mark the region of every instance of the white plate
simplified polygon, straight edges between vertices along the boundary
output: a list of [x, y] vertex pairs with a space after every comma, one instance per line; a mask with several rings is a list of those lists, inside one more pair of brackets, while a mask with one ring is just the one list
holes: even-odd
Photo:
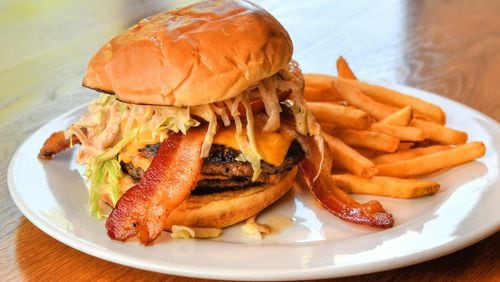
[[436, 174], [429, 178], [441, 182], [442, 188], [435, 196], [412, 200], [405, 200], [368, 196], [356, 196], [358, 200], [378, 199], [394, 215], [396, 223], [392, 229], [382, 230], [346, 223], [318, 208], [306, 189], [301, 189], [297, 183], [294, 190], [265, 212], [260, 218], [263, 222], [277, 216], [286, 216], [294, 219], [294, 224], [277, 234], [258, 241], [245, 237], [237, 226], [224, 230], [224, 235], [216, 240], [173, 240], [165, 233], [150, 247], [141, 246], [136, 241], [124, 243], [112, 241], [106, 236], [104, 222], [96, 220], [88, 215], [87, 192], [83, 180], [74, 162], [74, 153], [66, 152], [58, 155], [54, 161], [42, 162], [35, 158], [43, 142], [52, 132], [65, 128], [83, 114], [85, 110], [83, 106], [59, 117], [38, 130], [20, 147], [11, 162], [8, 175], [8, 182], [11, 195], [18, 207], [32, 223], [51, 236], [67, 245], [94, 256], [121, 264], [152, 271], [185, 276], [220, 279], [253, 280], [295, 280], [347, 276], [391, 269], [417, 263], [451, 253], [474, 243], [497, 231], [500, 226], [499, 152], [500, 132], [498, 123], [473, 109], [434, 94], [406, 87], [386, 84], [390, 87], [441, 105], [447, 113], [449, 126], [466, 130], [469, 134], [469, 140], [483, 140], [487, 149], [486, 155], [477, 161]]

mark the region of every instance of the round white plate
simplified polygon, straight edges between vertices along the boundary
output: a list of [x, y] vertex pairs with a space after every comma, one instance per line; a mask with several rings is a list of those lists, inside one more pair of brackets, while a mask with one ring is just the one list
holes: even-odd
[[498, 123], [473, 109], [434, 94], [399, 85], [385, 84], [389, 87], [441, 105], [448, 115], [448, 126], [468, 131], [470, 141], [482, 140], [488, 149], [484, 157], [473, 162], [435, 174], [427, 178], [437, 181], [443, 185], [437, 195], [411, 200], [404, 200], [370, 196], [355, 196], [358, 201], [377, 199], [394, 215], [396, 223], [392, 229], [382, 230], [346, 223], [316, 206], [307, 189], [296, 183], [293, 191], [263, 213], [258, 220], [264, 222], [279, 217], [293, 218], [293, 224], [277, 234], [269, 236], [260, 241], [245, 236], [238, 225], [224, 230], [223, 236], [214, 240], [189, 240], [171, 239], [166, 232], [152, 246], [144, 247], [134, 240], [126, 243], [109, 240], [103, 222], [89, 216], [87, 191], [79, 168], [75, 164], [73, 151], [64, 152], [51, 161], [38, 161], [37, 154], [44, 141], [52, 132], [64, 129], [82, 115], [87, 108], [83, 106], [61, 116], [41, 128], [23, 143], [11, 161], [8, 174], [8, 182], [11, 195], [18, 207], [31, 222], [48, 234], [61, 242], [88, 254], [121, 264], [152, 271], [184, 276], [220, 279], [251, 280], [295, 280], [346, 276], [381, 271], [417, 263], [451, 253], [474, 243], [499, 230], [500, 224], [499, 154], [500, 132]]

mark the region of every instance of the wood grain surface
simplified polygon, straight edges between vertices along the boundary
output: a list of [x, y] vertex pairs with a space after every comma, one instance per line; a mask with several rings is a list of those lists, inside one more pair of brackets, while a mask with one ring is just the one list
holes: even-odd
[[[8, 193], [6, 175], [8, 163], [18, 145], [36, 129], [51, 119], [93, 98], [79, 85], [90, 56], [113, 35], [125, 29], [143, 17], [187, 3], [187, 1], [159, 1], [155, 0], [65, 1], [61, 0], [25, 1], [8, 0], [0, 2], [0, 172], [2, 176], [0, 181], [0, 281], [21, 280], [105, 280], [192, 281], [197, 279], [170, 276], [134, 269], [97, 259], [66, 246], [45, 234], [28, 221], [15, 206]], [[334, 60], [340, 55], [346, 57], [360, 79], [400, 83], [434, 92], [470, 106], [500, 121], [500, 1], [478, 0], [366, 1], [287, 1], [269, 0], [257, 2], [273, 13], [289, 31], [294, 41], [295, 57], [301, 64], [305, 72], [334, 73]], [[467, 248], [441, 258], [391, 271], [337, 279], [344, 281], [500, 281], [500, 232]]]

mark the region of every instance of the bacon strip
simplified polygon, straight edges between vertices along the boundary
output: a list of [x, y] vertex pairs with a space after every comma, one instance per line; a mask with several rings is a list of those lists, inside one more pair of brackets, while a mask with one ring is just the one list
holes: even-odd
[[357, 202], [342, 190], [335, 186], [329, 175], [321, 173], [317, 180], [313, 182], [317, 170], [311, 160], [306, 158], [299, 165], [307, 181], [313, 195], [322, 207], [326, 209], [331, 213], [346, 221], [359, 224], [369, 225], [374, 227], [387, 228], [392, 227], [394, 223], [392, 215], [386, 212], [381, 204], [377, 201], [371, 201], [362, 204]]
[[[305, 137], [296, 133], [297, 138], [306, 151], [306, 157], [300, 162], [299, 166], [313, 195], [319, 204], [331, 213], [340, 218], [346, 221], [354, 223], [368, 225], [381, 228], [388, 228], [393, 226], [394, 222], [392, 215], [386, 212], [382, 206], [378, 201], [370, 201], [366, 203], [358, 203], [342, 190], [335, 186], [330, 176], [332, 159], [330, 150], [325, 146], [323, 166], [317, 180], [315, 178], [320, 167], [321, 160], [322, 155], [312, 137]], [[286, 134], [290, 134], [290, 130], [289, 125], [284, 124], [283, 129]]]
[[137, 185], [128, 190], [119, 200], [106, 222], [107, 235], [113, 239], [123, 241], [134, 236], [138, 237], [142, 244], [152, 243], [160, 234], [164, 228], [164, 223], [171, 211], [181, 204], [195, 186], [201, 171], [202, 163], [200, 156], [205, 134], [205, 130], [198, 128], [191, 128], [186, 135], [178, 134], [171, 135], [166, 141], [162, 143], [156, 155], [144, 176]]
[[75, 136], [73, 136], [71, 141], [65, 138], [64, 131], [57, 131], [50, 136], [44, 143], [38, 155], [39, 159], [47, 160], [51, 160], [54, 155], [65, 150], [71, 146], [71, 144], [80, 144], [80, 140]]

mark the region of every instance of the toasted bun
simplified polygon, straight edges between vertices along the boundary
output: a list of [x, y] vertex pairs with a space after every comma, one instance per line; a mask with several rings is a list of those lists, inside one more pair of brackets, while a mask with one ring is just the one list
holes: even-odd
[[194, 227], [210, 227], [223, 228], [240, 222], [256, 214], [270, 205], [285, 194], [292, 186], [297, 170], [297, 166], [290, 171], [282, 174], [280, 180], [273, 184], [269, 184], [264, 186], [260, 186], [234, 191], [205, 195], [193, 195], [188, 198], [177, 208], [169, 215], [166, 224], [166, 230], [170, 230], [172, 225], [180, 225]]
[[281, 24], [270, 14], [254, 4], [240, 0], [216, 0], [202, 2], [180, 9], [159, 14], [145, 19], [113, 39], [98, 51], [90, 61], [83, 85], [97, 90], [115, 94], [119, 100], [130, 103], [143, 104], [185, 106], [195, 106], [224, 100], [235, 96], [264, 78], [271, 76], [286, 66], [291, 59], [293, 45], [288, 34]]

